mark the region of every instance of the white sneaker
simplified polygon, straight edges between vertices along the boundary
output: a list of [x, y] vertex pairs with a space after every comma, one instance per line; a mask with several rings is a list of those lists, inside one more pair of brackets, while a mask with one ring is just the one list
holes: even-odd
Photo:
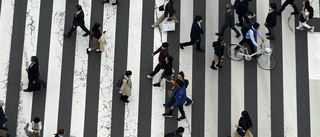
[[310, 32], [314, 32], [315, 27], [313, 25], [310, 29]]
[[254, 13], [253, 15], [249, 15], [248, 18], [251, 19], [255, 17], [256, 15]]
[[152, 28], [155, 28], [157, 26], [151, 25]]
[[148, 75], [147, 74], [147, 78], [152, 79], [150, 78], [154, 78], [152, 76]]
[[303, 28], [298, 26], [296, 28], [297, 30], [301, 30], [302, 32]]

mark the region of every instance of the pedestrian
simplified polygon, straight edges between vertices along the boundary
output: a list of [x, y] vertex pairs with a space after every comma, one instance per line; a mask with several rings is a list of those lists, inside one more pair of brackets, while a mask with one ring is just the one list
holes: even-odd
[[219, 37], [216, 42], [213, 43], [214, 47], [214, 60], [212, 62], [211, 68], [215, 70], [217, 70], [217, 68], [215, 67], [221, 68], [223, 67], [219, 64], [223, 61], [224, 57], [224, 48], [226, 45], [223, 38]]
[[[248, 17], [250, 19], [254, 18], [256, 15], [248, 8], [247, 14], [248, 13], [249, 14]], [[251, 1], [253, 0], [249, 0], [247, 1]]]
[[36, 117], [33, 121], [28, 124], [28, 130], [30, 134], [27, 136], [32, 137], [40, 137], [40, 132], [42, 128], [42, 124], [40, 120], [40, 118]]
[[275, 39], [274, 28], [276, 26], [277, 20], [275, 19], [277, 19], [276, 15], [277, 17], [276, 5], [275, 3], [271, 3], [269, 8], [269, 12], [267, 16], [266, 20], [264, 24], [267, 28], [269, 31], [269, 32], [265, 34], [270, 36], [268, 37], [267, 38], [267, 39], [272, 40], [274, 40]]
[[120, 88], [121, 93], [121, 97], [120, 98], [123, 102], [128, 103], [129, 103], [128, 98], [130, 95], [131, 97], [132, 83], [131, 78], [132, 72], [129, 70], [125, 72], [124, 77], [122, 81], [122, 84]]
[[164, 19], [171, 20], [171, 19], [174, 20], [175, 23], [179, 23], [179, 22], [175, 15], [174, 16], [175, 11], [173, 7], [173, 0], [165, 0], [164, 5], [163, 3], [164, 11], [164, 12], [159, 18], [153, 25], [150, 26], [153, 28], [158, 27], [159, 24], [163, 22]]
[[170, 107], [170, 109], [169, 113], [164, 113], [163, 116], [166, 117], [173, 117], [173, 110], [177, 107], [178, 107], [181, 114], [181, 117], [176, 120], [179, 121], [180, 121], [186, 118], [185, 113], [183, 107], [184, 102], [185, 104], [186, 98], [186, 88], [183, 81], [179, 80], [177, 81], [178, 85], [178, 89], [179, 88], [177, 92], [175, 103]]
[[277, 15], [281, 15], [282, 11], [286, 8], [286, 6], [290, 4], [294, 10], [294, 12], [290, 13], [294, 15], [299, 14], [299, 11], [294, 3], [295, 0], [286, 0], [282, 5], [278, 12], [277, 11]]
[[253, 127], [253, 125], [250, 117], [247, 111], [242, 111], [241, 116], [239, 120], [238, 125], [236, 125], [234, 126], [238, 129], [234, 132], [234, 137], [253, 137], [252, 133], [250, 132], [249, 128]]
[[4, 113], [3, 109], [4, 101], [0, 100], [0, 129], [7, 130], [6, 126], [7, 118]]
[[28, 80], [29, 80], [28, 84], [28, 88], [23, 90], [23, 91], [28, 92], [36, 91], [41, 89], [41, 83], [45, 89], [46, 85], [46, 83], [40, 79], [39, 80], [40, 73], [40, 69], [38, 59], [38, 57], [34, 56], [32, 56], [30, 60], [31, 62], [30, 66], [27, 68], [26, 69], [26, 70], [28, 74]]
[[165, 137], [182, 137], [182, 135], [184, 132], [184, 128], [183, 127], [179, 127], [178, 129], [172, 132], [166, 134]]
[[297, 30], [303, 30], [303, 27], [309, 28], [307, 29], [311, 32], [314, 32], [314, 28], [316, 27], [308, 25], [307, 22], [308, 20], [313, 18], [313, 9], [310, 5], [310, 4], [309, 0], [304, 0], [303, 3], [304, 6], [303, 6], [300, 17], [299, 22], [299, 26], [296, 27]]
[[104, 51], [104, 44], [105, 40], [104, 38], [105, 30], [103, 34], [100, 32], [100, 28], [101, 28], [99, 23], [95, 23], [92, 29], [92, 43], [90, 47], [91, 48], [87, 48], [87, 53], [88, 55], [90, 51], [94, 50], [97, 52], [95, 53], [100, 53]]
[[173, 62], [173, 57], [169, 56], [168, 55], [165, 59], [164, 70], [161, 75], [161, 76], [158, 81], [158, 83], [153, 84], [153, 86], [158, 87], [160, 87], [160, 83], [161, 83], [163, 78], [164, 78], [168, 81], [172, 81], [173, 73], [174, 75], [173, 71], [173, 67], [172, 60]]
[[236, 37], [239, 37], [241, 35], [239, 31], [235, 28], [234, 21], [234, 14], [233, 5], [231, 3], [227, 3], [229, 4], [226, 4], [226, 7], [227, 11], [222, 14], [225, 16], [225, 20], [224, 24], [221, 29], [220, 33], [216, 33], [217, 36], [223, 36], [226, 28], [229, 27], [237, 34]]
[[192, 25], [190, 36], [191, 40], [190, 42], [180, 43], [180, 48], [183, 49], [184, 49], [184, 46], [194, 45], [196, 42], [196, 50], [199, 51], [203, 52], [204, 50], [200, 48], [201, 38], [201, 34], [204, 34], [202, 26], [201, 27], [202, 17], [199, 15], [197, 15], [194, 20], [193, 24]]
[[79, 26], [80, 26], [82, 30], [86, 32], [86, 33], [82, 35], [85, 37], [89, 35], [90, 35], [90, 31], [85, 27], [84, 17], [84, 13], [82, 9], [81, 5], [77, 5], [76, 8], [76, 12], [74, 16], [73, 23], [73, 25], [70, 31], [69, 32], [64, 34], [64, 36], [69, 37], [70, 37], [74, 30]]
[[236, 8], [236, 12], [238, 15], [239, 24], [238, 22], [236, 25], [241, 27], [244, 26], [243, 19], [245, 20], [247, 24], [250, 24], [247, 14], [248, 12], [248, 0], [235, 0], [234, 7], [235, 10]]
[[65, 133], [65, 130], [63, 129], [59, 129], [57, 133], [56, 132], [55, 137], [63, 137]]
[[[119, 3], [118, 0], [111, 0], [111, 5], [117, 5]], [[104, 0], [103, 3], [110, 3], [110, 0]]]
[[[180, 71], [177, 76], [177, 80], [175, 81], [171, 81], [171, 82], [174, 86], [172, 88], [172, 93], [170, 98], [168, 102], [162, 105], [165, 107], [168, 107], [172, 106], [175, 102], [177, 90], [180, 88], [177, 87], [178, 85], [177, 81], [179, 80], [183, 81], [186, 88], [188, 87], [189, 83], [189, 81], [183, 77], [185, 76], [183, 71]], [[194, 102], [191, 99], [186, 96], [186, 101], [185, 106], [189, 106]]]
[[[239, 44], [242, 45], [244, 45], [246, 42], [249, 46], [250, 44], [250, 48], [251, 54], [252, 54], [256, 52], [254, 47], [261, 48], [261, 46], [259, 46], [255, 40], [255, 33], [257, 33], [259, 37], [260, 37], [263, 42], [264, 40], [264, 39], [261, 34], [259, 30], [260, 26], [260, 24], [258, 23], [253, 23], [252, 27], [251, 24], [248, 29], [244, 32], [245, 34], [246, 35], [242, 34], [244, 35], [242, 40], [241, 40]], [[241, 31], [245, 30], [243, 29], [243, 27]]]
[[164, 69], [165, 62], [165, 58], [168, 56], [169, 56], [168, 50], [169, 44], [167, 42], [163, 42], [165, 43], [162, 43], [161, 47], [159, 48], [151, 54], [152, 57], [158, 53], [160, 52], [158, 59], [159, 63], [157, 65], [154, 69], [155, 70], [148, 75], [147, 74], [147, 78], [153, 78], [153, 76], [157, 74], [160, 70], [160, 69]]

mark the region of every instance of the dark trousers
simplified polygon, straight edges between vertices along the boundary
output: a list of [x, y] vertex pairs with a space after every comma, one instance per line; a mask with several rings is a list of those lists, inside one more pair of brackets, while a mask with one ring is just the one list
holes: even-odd
[[238, 14], [238, 18], [240, 25], [244, 25], [243, 21], [243, 17], [247, 23], [248, 24], [250, 24], [247, 14], [246, 13], [244, 14]]
[[269, 31], [270, 35], [270, 38], [275, 38], [274, 29], [274, 27], [271, 27], [267, 25], [268, 26], [266, 26]]
[[124, 95], [121, 94], [121, 95], [120, 99], [125, 102], [125, 101], [129, 101], [127, 100], [128, 98], [128, 96]]
[[[169, 101], [165, 103], [165, 107], [171, 107], [175, 102], [175, 100], [176, 92], [178, 88], [175, 88], [173, 91], [172, 96], [171, 96]], [[186, 101], [187, 103], [185, 104], [191, 104], [192, 102], [192, 100], [190, 98], [186, 97]]]
[[[181, 117], [185, 117], [185, 113], [183, 107], [183, 105], [184, 104], [178, 106], [178, 107], [181, 114]], [[170, 108], [169, 115], [172, 115], [173, 111], [173, 109], [172, 111]]]
[[292, 3], [287, 0], [286, 0], [281, 7], [278, 12], [278, 14], [282, 14], [280, 13], [285, 9], [287, 5], [291, 4], [294, 10], [294, 12], [299, 12], [299, 11], [296, 6], [292, 1]]
[[201, 39], [200, 37], [198, 42], [195, 42], [198, 40], [193, 39], [192, 38], [190, 42], [181, 43], [182, 46], [186, 46], [193, 45], [196, 43], [196, 49], [198, 50], [202, 49], [200, 47]]
[[241, 35], [239, 31], [236, 29], [234, 25], [228, 25], [224, 24], [221, 29], [220, 34], [223, 35], [224, 35], [225, 29], [229, 27], [238, 35]]
[[255, 49], [255, 47], [251, 40], [252, 39], [248, 39], [244, 38], [240, 41], [240, 43], [238, 44], [243, 45], [245, 42], [250, 45], [250, 49], [251, 53], [252, 54], [256, 52]]
[[33, 84], [33, 80], [29, 80], [28, 85], [28, 91], [37, 91], [41, 89], [41, 85], [45, 84], [45, 82], [43, 80], [39, 79], [37, 79], [35, 84], [34, 82]]
[[254, 14], [248, 7], [248, 9], [247, 13], [250, 15], [254, 15]]
[[156, 67], [155, 66], [154, 71], [149, 74], [149, 75], [153, 77], [155, 75], [159, 72], [161, 68], [161, 64], [159, 62]]
[[[85, 24], [81, 24], [79, 25], [82, 30], [86, 32], [86, 34], [90, 34], [90, 31], [83, 25]], [[70, 35], [70, 37], [73, 32], [77, 27], [73, 28], [73, 26], [72, 26], [70, 31], [67, 33]]]

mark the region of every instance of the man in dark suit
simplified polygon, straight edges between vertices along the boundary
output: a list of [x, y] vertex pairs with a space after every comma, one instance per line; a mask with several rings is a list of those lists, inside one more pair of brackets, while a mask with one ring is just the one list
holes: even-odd
[[86, 36], [90, 35], [90, 31], [86, 28], [84, 24], [85, 24], [84, 19], [84, 11], [83, 13], [81, 5], [77, 5], [76, 8], [76, 14], [74, 15], [73, 24], [73, 25], [71, 29], [68, 33], [64, 34], [64, 36], [69, 37], [70, 37], [73, 32], [76, 28], [76, 27], [80, 26], [82, 30], [86, 32], [83, 36], [85, 37]]
[[286, 6], [290, 4], [294, 10], [295, 11], [290, 14], [299, 14], [299, 11], [294, 3], [295, 0], [286, 0], [282, 5], [277, 14], [280, 15], [281, 15], [281, 13], [286, 7]]
[[235, 24], [238, 26], [242, 26], [244, 25], [243, 21], [243, 17], [247, 23], [250, 24], [247, 14], [248, 12], [248, 0], [235, 0], [234, 7], [235, 10], [236, 8], [236, 14], [237, 12], [238, 16], [239, 23]]
[[236, 32], [237, 35], [235, 36], [238, 37], [241, 35], [239, 31], [235, 28], [234, 21], [234, 11], [231, 3], [227, 3], [229, 4], [226, 4], [226, 7], [227, 11], [222, 14], [225, 15], [225, 22], [221, 29], [220, 33], [216, 33], [217, 36], [223, 36], [224, 34], [225, 29], [228, 27], [229, 27]]
[[201, 16], [197, 15], [195, 18], [194, 22], [193, 22], [191, 31], [190, 36], [191, 40], [190, 42], [180, 43], [180, 48], [183, 49], [184, 49], [184, 46], [195, 45], [193, 44], [197, 43], [196, 50], [199, 51], [204, 51], [204, 50], [200, 48], [201, 36], [199, 35], [204, 34], [203, 30], [201, 26], [202, 18]]
[[35, 89], [35, 83], [36, 85], [38, 78], [39, 80], [39, 68], [38, 57], [34, 56], [31, 57], [31, 62], [30, 66], [29, 66], [27, 71], [28, 73], [28, 78], [29, 82], [28, 84], [28, 88], [23, 90], [23, 91], [27, 92], [36, 91], [34, 90], [38, 90], [40, 89]]
[[277, 18], [276, 5], [275, 3], [271, 3], [270, 6], [270, 13], [269, 11], [268, 15], [266, 19], [266, 22], [264, 24], [268, 29], [269, 31], [270, 32], [265, 34], [271, 36], [266, 38], [272, 40], [274, 40], [275, 39], [274, 30], [275, 25], [276, 27], [277, 20], [276, 20]]

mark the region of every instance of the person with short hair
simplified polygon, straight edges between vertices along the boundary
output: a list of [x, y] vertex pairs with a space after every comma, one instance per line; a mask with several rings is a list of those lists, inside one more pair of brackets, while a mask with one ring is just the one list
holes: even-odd
[[120, 98], [123, 102], [128, 103], [129, 103], [128, 98], [130, 95], [131, 97], [132, 83], [131, 78], [132, 72], [129, 70], [127, 70], [124, 75], [124, 77], [121, 87], [120, 86], [121, 96]]
[[25, 92], [29, 92], [36, 91], [41, 89], [41, 83], [45, 89], [46, 85], [46, 84], [43, 80], [39, 79], [39, 73], [40, 75], [39, 67], [40, 69], [39, 65], [38, 58], [37, 56], [32, 56], [30, 60], [31, 62], [30, 66], [26, 69], [28, 74], [28, 80], [29, 80], [28, 84], [28, 88], [23, 90]]
[[237, 35], [235, 36], [238, 37], [241, 35], [239, 31], [235, 28], [234, 19], [234, 14], [233, 5], [231, 3], [227, 3], [229, 4], [226, 4], [226, 7], [227, 11], [222, 14], [225, 16], [225, 20], [224, 24], [221, 29], [220, 33], [216, 33], [217, 36], [223, 36], [225, 31], [225, 28], [226, 30], [229, 26]]
[[260, 37], [263, 42], [264, 40], [264, 39], [261, 34], [259, 30], [260, 26], [260, 24], [258, 23], [253, 23], [253, 24], [250, 29], [246, 32], [246, 34], [240, 42], [239, 44], [242, 45], [245, 43], [248, 43], [246, 44], [250, 45], [250, 49], [251, 53], [252, 54], [256, 52], [254, 47], [261, 48], [261, 46], [259, 46], [255, 40], [255, 36], [254, 38], [255, 33], [257, 33], [259, 37]]
[[277, 18], [276, 15], [277, 17], [276, 5], [275, 3], [271, 3], [269, 7], [269, 11], [270, 10], [267, 16], [266, 20], [264, 24], [267, 28], [269, 31], [270, 32], [265, 34], [270, 36], [266, 38], [272, 40], [274, 40], [275, 39], [274, 28], [275, 27], [277, 22]]
[[165, 137], [182, 137], [182, 135], [184, 132], [184, 128], [183, 127], [179, 127], [178, 129], [172, 132], [166, 134]]
[[4, 113], [3, 109], [4, 103], [4, 101], [0, 100], [0, 128], [2, 129], [6, 129], [6, 126], [7, 118]]
[[64, 129], [60, 129], [59, 128], [58, 133], [55, 134], [55, 137], [63, 137], [65, 133], [65, 130]]
[[199, 51], [203, 52], [204, 50], [200, 48], [201, 38], [201, 34], [204, 34], [203, 29], [201, 25], [202, 21], [202, 17], [199, 15], [198, 14], [195, 18], [193, 23], [192, 26], [190, 34], [191, 41], [190, 42], [180, 43], [180, 48], [183, 49], [184, 49], [184, 46], [188, 46], [193, 45], [196, 43], [196, 50]]
[[173, 57], [169, 56], [168, 55], [165, 59], [164, 70], [159, 79], [157, 83], [153, 84], [153, 86], [158, 87], [160, 87], [160, 83], [161, 83], [163, 78], [164, 78], [169, 81], [171, 81], [173, 76], [172, 77], [173, 71], [173, 67], [172, 60], [173, 62]]
[[236, 9], [236, 14], [237, 12], [238, 16], [239, 23], [236, 23], [236, 25], [242, 27], [240, 26], [244, 26], [243, 19], [248, 23], [246, 24], [250, 24], [250, 22], [248, 16], [247, 17], [249, 3], [248, 0], [235, 0], [234, 5], [234, 9]]
[[216, 43], [215, 41], [214, 56], [214, 60], [212, 62], [211, 68], [215, 70], [217, 70], [217, 68], [215, 67], [221, 68], [223, 67], [219, 64], [223, 61], [224, 55], [224, 48], [226, 45], [223, 38], [219, 37], [217, 41]]
[[40, 120], [40, 118], [36, 117], [35, 117], [33, 121], [29, 123], [28, 130], [31, 134], [30, 133], [29, 137], [40, 137], [40, 132], [42, 128], [42, 124]]
[[65, 37], [71, 37], [71, 35], [75, 29], [79, 26], [80, 26], [82, 30], [86, 32], [86, 33], [82, 35], [85, 37], [89, 35], [90, 35], [90, 31], [85, 27], [84, 17], [84, 13], [82, 9], [82, 6], [80, 5], [76, 5], [76, 14], [74, 15], [73, 24], [73, 25], [69, 32], [64, 34]]
[[177, 81], [178, 87], [180, 89], [178, 89], [175, 102], [170, 108], [170, 109], [169, 113], [164, 113], [163, 116], [166, 117], [171, 117], [169, 118], [173, 117], [173, 110], [177, 107], [178, 107], [181, 114], [181, 117], [176, 120], [179, 121], [180, 121], [186, 118], [185, 113], [183, 107], [184, 102], [185, 104], [186, 98], [186, 88], [184, 82], [180, 80]]
[[170, 19], [174, 20], [175, 23], [179, 23], [179, 22], [175, 15], [174, 16], [175, 11], [173, 7], [173, 0], [165, 0], [164, 5], [163, 3], [164, 11], [164, 12], [153, 25], [150, 26], [153, 28], [158, 27], [160, 23], [162, 23], [165, 19], [169, 20]]
[[148, 75], [147, 74], [147, 78], [151, 79], [155, 75], [161, 70], [159, 69], [164, 69], [165, 63], [165, 59], [168, 55], [169, 56], [168, 50], [169, 44], [167, 42], [163, 42], [165, 43], [162, 43], [161, 47], [159, 48], [151, 54], [152, 57], [158, 53], [160, 53], [158, 59], [159, 63], [157, 65], [154, 69], [155, 70]]

